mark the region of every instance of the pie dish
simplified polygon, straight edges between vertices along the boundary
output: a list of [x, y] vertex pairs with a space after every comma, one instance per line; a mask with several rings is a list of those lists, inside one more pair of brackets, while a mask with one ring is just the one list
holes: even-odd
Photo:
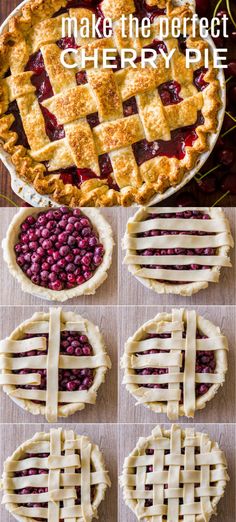
[[[0, 137], [4, 150], [10, 157], [18, 176], [42, 195], [49, 195], [54, 202], [71, 206], [100, 206], [140, 204], [147, 204], [154, 195], [180, 183], [186, 173], [197, 165], [201, 155], [209, 149], [209, 137], [215, 134], [219, 126], [218, 115], [222, 105], [220, 84], [217, 78], [218, 71], [214, 69], [210, 59], [209, 67], [205, 69], [203, 55], [209, 44], [198, 36], [192, 38], [190, 22], [188, 28], [188, 38], [173, 39], [170, 34], [164, 42], [159, 40], [159, 17], [164, 15], [170, 18], [177, 17], [182, 21], [186, 17], [191, 18], [193, 12], [189, 3], [176, 6], [172, 0], [149, 0], [145, 1], [123, 0], [116, 2], [91, 0], [85, 4], [79, 0], [29, 0], [22, 7], [19, 13], [9, 19], [9, 23], [0, 39]], [[111, 17], [113, 24], [113, 35], [109, 38], [62, 38], [62, 18], [69, 15], [76, 18], [79, 23], [83, 17], [90, 19], [93, 12], [100, 18]], [[141, 21], [145, 16], [152, 20], [151, 37], [121, 37], [121, 16], [133, 14]], [[81, 50], [82, 46], [90, 56], [94, 50], [115, 49], [113, 69], [92, 68], [92, 62], [87, 63], [87, 70], [81, 69]], [[69, 48], [76, 49], [77, 69], [66, 69], [60, 62], [61, 51]], [[140, 62], [141, 50], [147, 47], [157, 52], [157, 69], [148, 66], [142, 68]], [[136, 70], [131, 65], [121, 69], [120, 52], [128, 47], [137, 51]], [[185, 56], [186, 48], [199, 49], [202, 53], [201, 61], [187, 69]], [[165, 61], [159, 50], [169, 51], [176, 49], [169, 69], [165, 67]]]
[[70, 209], [66, 207], [61, 207], [57, 209], [22, 209], [13, 217], [2, 245], [4, 258], [10, 272], [20, 283], [23, 291], [50, 300], [62, 302], [73, 297], [94, 294], [97, 289], [107, 278], [107, 272], [112, 262], [113, 241], [111, 227], [97, 209]]
[[103, 457], [97, 445], [93, 444], [87, 437], [78, 435], [73, 430], [53, 429], [48, 433], [36, 433], [33, 438], [23, 443], [5, 462], [2, 483], [4, 494], [2, 502], [13, 517], [20, 522], [33, 522], [39, 520], [51, 522], [89, 522], [98, 517], [97, 511], [100, 504], [104, 498], [107, 487], [111, 485], [108, 473], [105, 469]]
[[122, 358], [122, 366], [125, 370], [123, 382], [130, 393], [137, 399], [138, 403], [143, 405], [158, 413], [166, 413], [170, 420], [177, 420], [179, 416], [194, 417], [196, 410], [202, 410], [215, 395], [224, 382], [227, 369], [227, 357], [228, 345], [227, 338], [221, 334], [220, 329], [198, 314], [193, 310], [175, 309], [170, 313], [160, 313], [152, 320], [147, 322], [138, 329], [133, 336], [129, 338], [125, 346], [125, 352]]
[[125, 502], [135, 514], [138, 520], [146, 522], [162, 522], [166, 521], [179, 522], [186, 519], [192, 522], [209, 522], [212, 515], [216, 513], [216, 507], [224, 493], [229, 478], [227, 472], [227, 463], [224, 453], [220, 449], [218, 443], [210, 440], [208, 434], [195, 432], [193, 428], [183, 429], [176, 425], [172, 425], [171, 430], [166, 430], [159, 426], [154, 429], [151, 436], [147, 438], [140, 438], [136, 447], [125, 460], [121, 482], [123, 489]]
[[229, 222], [221, 208], [185, 208], [177, 209], [173, 207], [142, 207], [134, 216], [129, 219], [123, 241], [123, 247], [126, 251], [124, 263], [128, 265], [129, 271], [145, 286], [161, 294], [178, 294], [184, 296], [190, 296], [202, 289], [207, 288], [210, 282], [215, 283], [219, 282], [221, 267], [232, 267], [228, 254], [230, 247], [235, 246], [231, 235]]
[[0, 380], [4, 390], [17, 404], [34, 415], [40, 414], [45, 415], [48, 422], [56, 422], [58, 417], [66, 417], [85, 408], [86, 404], [95, 404], [98, 389], [104, 380], [108, 368], [111, 368], [111, 362], [106, 352], [103, 339], [98, 328], [94, 324], [73, 312], [64, 312], [59, 308], [51, 308], [49, 313], [37, 312], [28, 320], [23, 323], [7, 338], [0, 342], [0, 366], [2, 373]]

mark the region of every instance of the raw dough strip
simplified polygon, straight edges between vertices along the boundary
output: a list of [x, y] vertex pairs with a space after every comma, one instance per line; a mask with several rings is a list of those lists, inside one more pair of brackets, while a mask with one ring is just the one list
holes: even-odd
[[[95, 404], [97, 395], [96, 393], [90, 390], [86, 391], [85, 389], [80, 391], [65, 392], [58, 392], [58, 399], [59, 403], [63, 403], [67, 404], [72, 403], [76, 403]], [[47, 394], [46, 390], [33, 390], [17, 389], [10, 392], [11, 397], [15, 397], [25, 399], [36, 401], [41, 401], [46, 402]]]
[[[138, 400], [137, 404], [144, 404], [158, 409], [153, 411], [166, 411], [168, 416], [172, 420], [178, 419], [178, 404], [173, 409], [173, 404], [181, 399], [180, 383], [184, 385], [184, 391], [182, 413], [189, 417], [194, 417], [195, 412], [198, 408], [195, 388], [197, 384], [223, 385], [227, 368], [226, 352], [228, 351], [228, 342], [226, 337], [220, 334], [220, 330], [215, 328], [207, 322], [206, 331], [201, 323], [202, 319], [193, 311], [181, 310], [172, 310], [172, 314], [158, 314], [153, 320], [147, 323], [131, 338], [127, 341], [124, 354], [121, 361], [121, 365], [125, 370], [123, 382]], [[216, 373], [196, 373], [196, 362], [197, 352], [214, 352], [216, 357]], [[145, 375], [137, 374], [136, 371], [146, 368], [167, 368], [169, 373]], [[156, 333], [171, 334], [169, 338], [141, 338]], [[197, 339], [197, 329], [208, 334], [208, 338]], [[146, 388], [145, 385], [168, 385], [168, 388]], [[185, 365], [184, 372], [180, 371], [182, 364], [182, 351], [185, 355]], [[161, 350], [162, 353], [145, 354], [150, 350]], [[186, 338], [181, 335], [186, 330]]]
[[218, 282], [219, 278], [219, 271], [214, 272], [210, 269], [191, 270], [153, 269], [148, 269], [145, 268], [141, 269], [137, 269], [134, 274], [139, 277], [151, 279], [168, 281], [189, 282], [207, 281], [210, 282]]
[[169, 263], [172, 256], [164, 255], [159, 256], [157, 255], [150, 256], [132, 255], [126, 255], [124, 261], [125, 264], [137, 265], [143, 265], [141, 264], [150, 265], [173, 265], [171, 264], [180, 265], [189, 265], [193, 264], [214, 266], [218, 266], [231, 267], [232, 265], [229, 257], [217, 255], [213, 256], [187, 255], [178, 255], [173, 254], [174, 258], [174, 262]]
[[[151, 436], [147, 438], [140, 438], [134, 451], [125, 459], [121, 484], [124, 488], [124, 497], [127, 504], [132, 508], [139, 520], [143, 519], [155, 522], [162, 522], [164, 516], [171, 522], [179, 521], [182, 516], [184, 522], [194, 522], [201, 517], [207, 521], [215, 511], [215, 505], [214, 500], [223, 495], [226, 483], [229, 479], [227, 472], [227, 464], [224, 454], [219, 448], [217, 444], [211, 442], [206, 434], [195, 433], [193, 428], [182, 430], [178, 425], [172, 425], [171, 431], [167, 431], [158, 426], [153, 431]], [[139, 468], [146, 468], [153, 465], [153, 472], [145, 472], [145, 482], [143, 487], [139, 480]], [[141, 499], [153, 499], [153, 505], [145, 508]], [[150, 449], [154, 450], [153, 455], [145, 452]], [[153, 490], [148, 490], [145, 486], [153, 485]], [[163, 488], [166, 483], [168, 488]]]
[[48, 345], [47, 366], [47, 379], [46, 402], [46, 410], [45, 414], [47, 421], [52, 423], [57, 421], [58, 413], [58, 393], [59, 371], [60, 345], [60, 324], [61, 308], [50, 308], [49, 329]]
[[[47, 321], [34, 321], [31, 326], [27, 326], [24, 333], [31, 334], [49, 333], [49, 322]], [[62, 322], [61, 320], [60, 328], [61, 332], [68, 331], [72, 331], [87, 332], [87, 328], [85, 322], [82, 321], [78, 322], [70, 322], [72, 321]]]
[[[65, 441], [71, 444], [71, 441], [75, 442], [75, 433], [71, 430], [65, 432]], [[67, 499], [65, 497], [63, 504], [64, 508], [73, 508], [75, 505], [75, 499], [71, 498]], [[75, 474], [75, 468], [66, 468], [64, 471], [64, 475]], [[67, 456], [73, 455], [74, 451], [73, 447], [66, 449], [65, 454]], [[65, 519], [64, 518], [64, 522], [76, 522], [76, 517]], [[77, 498], [76, 491], [75, 489], [75, 498]], [[76, 487], [78, 484], [78, 479], [75, 485]], [[61, 473], [60, 480], [63, 475]], [[79, 475], [78, 473], [77, 476]]]
[[[0, 341], [0, 352], [1, 354], [5, 354], [6, 352], [14, 354], [17, 354], [27, 352], [32, 350], [45, 351], [46, 349], [46, 341], [45, 337], [37, 337], [33, 338], [20, 340], [13, 340], [8, 338], [4, 340]], [[37, 332], [40, 333], [42, 332]]]
[[205, 220], [201, 219], [165, 218], [156, 218], [150, 219], [146, 221], [135, 221], [131, 223], [128, 223], [127, 227], [129, 234], [136, 234], [146, 232], [151, 230], [182, 231], [200, 231], [208, 233], [216, 233], [225, 232], [225, 221], [223, 215], [221, 218]]
[[[168, 235], [145, 237], [138, 237], [126, 236], [124, 243], [124, 246], [129, 249], [135, 250], [154, 249], [177, 248], [193, 249], [200, 248], [218, 248], [222, 246], [231, 246], [231, 241], [230, 234], [226, 232], [222, 232], [214, 235], [206, 235], [202, 236], [194, 235]], [[175, 254], [170, 256], [170, 264], [175, 264], [174, 257], [175, 259]], [[143, 256], [143, 264], [145, 264], [145, 256]]]
[[92, 448], [91, 444], [86, 437], [81, 437], [81, 446], [80, 450], [81, 460], [81, 484], [82, 514], [84, 522], [89, 522], [94, 514], [91, 501], [91, 484], [90, 480], [91, 470], [91, 452]]

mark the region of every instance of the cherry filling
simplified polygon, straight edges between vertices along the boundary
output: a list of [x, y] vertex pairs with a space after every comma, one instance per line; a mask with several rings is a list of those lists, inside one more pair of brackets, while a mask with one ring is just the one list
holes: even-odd
[[[198, 351], [196, 358], [196, 373], [205, 373], [210, 374], [215, 373], [216, 365], [215, 356], [214, 351]], [[169, 372], [168, 368], [147, 368], [135, 370], [137, 375], [161, 375], [168, 374]], [[196, 397], [198, 398], [206, 394], [212, 385], [207, 383], [203, 383], [199, 384], [197, 382], [195, 387], [196, 393]], [[153, 349], [142, 352], [137, 352], [136, 355], [138, 357], [142, 357], [143, 355], [165, 353], [170, 353], [170, 350], [164, 350]], [[171, 333], [166, 333], [164, 334], [149, 334], [143, 339], [151, 339], [155, 338], [160, 339], [164, 339], [171, 338]], [[161, 388], [168, 389], [168, 384], [149, 384], [143, 385], [143, 384], [138, 387], [151, 388]], [[199, 332], [198, 330], [195, 338], [200, 339], [205, 339], [208, 337]], [[183, 362], [182, 367], [179, 371], [184, 372], [185, 366], [185, 353], [183, 350], [182, 354], [183, 358]], [[181, 394], [181, 404], [183, 404], [183, 396], [184, 392], [183, 383], [180, 384]], [[186, 337], [186, 331], [185, 330], [181, 336], [185, 339]]]
[[207, 74], [208, 69], [201, 67], [201, 68], [195, 71], [194, 72], [194, 83], [198, 91], [203, 91], [209, 84], [204, 80], [205, 76], [206, 72]]
[[56, 210], [50, 210], [46, 212], [41, 212], [35, 216], [28, 216], [25, 221], [21, 224], [21, 230], [18, 237], [18, 241], [15, 245], [16, 262], [27, 277], [36, 285], [51, 289], [57, 291], [73, 288], [84, 283], [92, 277], [97, 269], [102, 264], [104, 253], [104, 247], [99, 241], [98, 235], [89, 219], [78, 209], [71, 210], [66, 207], [62, 207]]
[[164, 106], [176, 104], [180, 103], [180, 102], [184, 99], [179, 96], [179, 94], [181, 90], [181, 86], [178, 82], [174, 81], [170, 81], [163, 84], [158, 87], [158, 91]]
[[8, 110], [6, 114], [12, 114], [14, 117], [14, 121], [10, 128], [11, 131], [16, 133], [18, 137], [17, 140], [16, 144], [18, 145], [22, 145], [24, 147], [29, 149], [28, 139], [27, 139], [19, 112], [19, 109], [16, 101], [13, 101], [13, 102], [9, 104]]
[[142, 140], [132, 145], [133, 150], [137, 163], [139, 166], [143, 163], [155, 157], [162, 156], [166, 156], [170, 158], [174, 157], [181, 160], [185, 157], [186, 151], [186, 147], [191, 147], [198, 137], [196, 130], [196, 128], [204, 123], [204, 119], [201, 113], [202, 112], [198, 112], [197, 122], [193, 125], [178, 129], [171, 132], [171, 140], [169, 141], [158, 140], [153, 142], [149, 142], [146, 140]]
[[[59, 369], [59, 376], [58, 387], [59, 391], [70, 391], [68, 392], [76, 391], [89, 390], [93, 383], [94, 377], [94, 371], [88, 368], [86, 369]], [[61, 355], [78, 357], [91, 356], [93, 355], [93, 350], [87, 336], [79, 332], [61, 332], [60, 347], [60, 351]], [[38, 373], [41, 377], [41, 385], [26, 385], [17, 387], [23, 389], [42, 390], [47, 390], [47, 370], [45, 369], [40, 370], [30, 369], [23, 369], [18, 371], [14, 371], [15, 374], [23, 374]], [[38, 350], [31, 350], [27, 352], [15, 355], [16, 358], [29, 357], [36, 357], [48, 352], [47, 351], [43, 352]], [[27, 339], [38, 337], [45, 337], [48, 344], [48, 334], [29, 335], [29, 334], [22, 338]], [[40, 404], [43, 401], [32, 401]]]
[[[159, 268], [177, 270], [192, 270], [211, 269], [212, 267], [208, 265], [204, 266], [204, 256], [211, 256], [217, 254], [217, 249], [208, 247], [210, 248], [195, 248], [191, 249], [181, 248], [151, 249], [139, 250], [137, 254], [144, 256], [157, 255], [155, 256], [168, 255], [172, 256], [175, 255], [194, 255], [203, 256], [203, 264], [201, 265], [194, 264], [184, 265], [141, 265], [146, 268]], [[152, 214], [146, 219], [151, 220], [157, 218], [162, 218], [166, 219], [171, 218], [194, 219], [205, 220], [211, 219], [209, 215], [197, 210], [188, 210], [169, 214], [168, 213], [158, 214]], [[212, 234], [201, 231], [182, 231], [158, 230], [154, 229], [143, 233], [138, 234], [137, 237], [147, 237], [169, 235], [192, 235], [203, 236], [210, 235]], [[178, 284], [178, 280], [174, 281], [167, 281], [168, 284]], [[178, 277], [177, 273], [175, 277]]]
[[[49, 471], [46, 467], [38, 469], [39, 468], [30, 468], [29, 468], [19, 472], [15, 472], [14, 475], [16, 477], [22, 477], [40, 475], [48, 475]], [[47, 493], [49, 488], [25, 487], [25, 488], [14, 490], [14, 494], [23, 495], [27, 495]], [[33, 458], [47, 459], [50, 455], [47, 453], [40, 454], [27, 452], [21, 459], [22, 461]], [[48, 503], [23, 503], [19, 505], [28, 508], [48, 508]], [[75, 486], [77, 497], [75, 500], [75, 505], [81, 505], [81, 486]], [[92, 485], [90, 489], [91, 493], [91, 502], [93, 503], [95, 497], [96, 491], [96, 487]], [[90, 467], [90, 472], [92, 473], [96, 471], [91, 462]], [[36, 521], [43, 522], [46, 520], [43, 518], [35, 518]], [[76, 469], [75, 473], [81, 474], [81, 469]], [[63, 502], [60, 502], [60, 508], [63, 508]], [[60, 455], [65, 456], [64, 450]], [[64, 519], [60, 519], [60, 522], [64, 522]], [[64, 474], [64, 469], [60, 471]], [[80, 455], [79, 451], [75, 452]]]

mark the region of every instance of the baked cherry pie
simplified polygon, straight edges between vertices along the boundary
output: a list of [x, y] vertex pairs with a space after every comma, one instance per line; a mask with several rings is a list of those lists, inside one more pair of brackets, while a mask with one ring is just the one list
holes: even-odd
[[208, 434], [197, 432], [192, 428], [184, 429], [176, 425], [172, 425], [171, 430], [166, 430], [160, 426], [156, 427], [148, 438], [140, 438], [135, 448], [125, 460], [121, 480], [121, 484], [123, 488], [125, 502], [135, 514], [138, 520], [142, 520], [146, 522], [156, 521], [181, 522], [185, 520], [190, 522], [209, 522], [211, 518], [216, 512], [217, 505], [223, 496], [228, 480], [226, 457], [217, 442], [211, 441]]
[[[48, 195], [54, 201], [71, 206], [92, 206], [129, 205], [133, 203], [146, 204], [154, 194], [164, 192], [168, 187], [178, 185], [186, 173], [195, 166], [201, 154], [208, 149], [208, 137], [218, 129], [218, 113], [221, 106], [219, 85], [217, 74], [210, 61], [208, 69], [204, 65], [203, 54], [209, 43], [197, 36], [193, 38], [191, 34], [191, 23], [188, 28], [189, 37], [176, 39], [170, 36], [164, 41], [159, 40], [159, 16], [190, 18], [193, 13], [188, 3], [176, 6], [172, 0], [121, 0], [114, 2], [107, 0], [31, 0], [22, 7], [21, 13], [10, 19], [8, 29], [0, 39], [0, 137], [5, 151], [9, 154], [19, 177], [41, 194]], [[113, 20], [113, 35], [109, 38], [62, 38], [62, 16], [75, 17], [79, 24], [83, 17], [91, 18], [92, 13], [101, 18], [109, 17]], [[140, 20], [147, 17], [152, 21], [151, 37], [124, 38], [121, 32], [121, 18], [122, 14], [135, 16]], [[97, 49], [115, 49], [113, 69], [93, 69], [90, 61], [85, 71], [81, 69], [80, 57], [82, 47], [89, 56]], [[77, 69], [66, 69], [60, 62], [61, 51], [69, 48], [77, 49]], [[157, 68], [141, 68], [140, 57], [142, 48], [149, 48], [157, 52]], [[136, 49], [138, 56], [135, 69], [131, 66], [121, 69], [120, 51], [126, 48]], [[186, 47], [202, 51], [201, 62], [186, 68]], [[167, 70], [160, 48], [165, 52], [176, 49], [171, 61], [171, 67]]]
[[165, 293], [179, 294], [185, 296], [189, 296], [207, 287], [210, 282], [217, 283], [219, 280], [221, 267], [232, 267], [228, 254], [230, 247], [235, 246], [230, 230], [229, 222], [221, 208], [185, 208], [177, 209], [173, 207], [146, 207], [139, 210], [128, 222], [122, 248], [127, 249], [124, 263], [128, 265], [129, 271], [143, 284], [149, 288], [161, 294]]
[[61, 207], [57, 209], [21, 209], [13, 218], [7, 231], [6, 237], [3, 241], [4, 258], [12, 275], [20, 282], [23, 290], [40, 297], [57, 301], [63, 301], [76, 296], [94, 294], [96, 290], [107, 278], [107, 272], [111, 264], [113, 246], [112, 231], [110, 226], [97, 209], [84, 210]]
[[111, 484], [100, 449], [85, 436], [78, 435], [72, 430], [59, 429], [53, 429], [48, 433], [36, 433], [33, 438], [25, 442], [5, 461], [2, 482], [2, 488], [4, 492], [2, 503], [14, 518], [20, 522], [46, 521], [51, 522], [80, 522], [84, 521], [89, 522], [98, 517], [98, 508], [105, 496], [106, 490]]
[[152, 320], [141, 326], [133, 336], [129, 338], [125, 346], [125, 352], [122, 358], [122, 366], [125, 371], [123, 382], [128, 390], [137, 400], [138, 404], [142, 404], [158, 413], [166, 413], [170, 420], [177, 420], [179, 416], [194, 417], [196, 410], [203, 409], [206, 405], [215, 395], [224, 382], [227, 369], [227, 355], [228, 347], [227, 338], [222, 335], [219, 328], [214, 326], [211, 322], [200, 316], [193, 310], [176, 309], [169, 313], [160, 313]]
[[59, 417], [66, 417], [85, 408], [86, 404], [95, 404], [98, 389], [104, 380], [107, 369], [111, 367], [111, 362], [106, 352], [103, 339], [97, 327], [89, 321], [73, 312], [64, 312], [59, 308], [51, 308], [49, 313], [36, 312], [32, 318], [19, 325], [9, 337], [0, 342], [0, 367], [2, 371], [0, 382], [5, 392], [20, 406], [35, 415], [41, 414], [45, 415], [48, 422], [56, 422]]

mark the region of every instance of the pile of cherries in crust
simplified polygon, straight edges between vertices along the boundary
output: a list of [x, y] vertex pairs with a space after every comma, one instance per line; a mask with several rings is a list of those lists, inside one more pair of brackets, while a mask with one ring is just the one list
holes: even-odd
[[[172, 131], [170, 141], [157, 140], [151, 143], [144, 139], [133, 145], [133, 150], [136, 161], [139, 166], [143, 163], [157, 156], [175, 157], [182, 160], [186, 153], [186, 147], [192, 147], [197, 138], [196, 127], [204, 123], [203, 116], [199, 110], [196, 123], [193, 125]], [[65, 138], [65, 131], [63, 125], [59, 125], [54, 115], [42, 105], [43, 101], [54, 95], [50, 79], [46, 70], [42, 53], [39, 51], [30, 57], [24, 70], [34, 72], [31, 80], [36, 89], [36, 93], [45, 122], [46, 132], [51, 142]], [[98, 177], [91, 169], [71, 167], [54, 173], [59, 174], [64, 184], [70, 184], [79, 187], [86, 181]], [[177, 104], [183, 100], [179, 95], [181, 87], [177, 81], [169, 81], [159, 86], [158, 90], [164, 106]], [[102, 3], [95, 0], [72, 0], [67, 3], [67, 8], [59, 11], [55, 16], [68, 12], [69, 7], [85, 7], [91, 10], [97, 17], [101, 19], [100, 30], [102, 30], [104, 16], [102, 10]], [[99, 155], [100, 179], [105, 179], [110, 189], [120, 190], [114, 179], [113, 168], [108, 154]], [[155, 17], [165, 14], [165, 10], [154, 6], [148, 6], [144, 0], [135, 0], [136, 10], [134, 14], [140, 21], [146, 16], [153, 22]], [[15, 117], [15, 121], [11, 129], [16, 131], [19, 137], [18, 143], [29, 149], [29, 145], [22, 124], [17, 104], [13, 102], [8, 109]], [[124, 102], [123, 106], [124, 118], [139, 113], [135, 98], [133, 97]], [[199, 92], [207, 87], [204, 76], [208, 69], [200, 68], [194, 74], [194, 83]], [[60, 49], [78, 48], [74, 38], [65, 37], [56, 42]], [[98, 112], [87, 116], [87, 121], [92, 129], [100, 124]], [[161, 48], [167, 52], [164, 42], [155, 39], [148, 47], [155, 50], [159, 53]], [[86, 71], [78, 71], [76, 75], [77, 84], [82, 85], [87, 83]], [[186, 40], [179, 38], [179, 49], [184, 55], [186, 50]], [[114, 72], [120, 69], [120, 58], [118, 53], [114, 66]], [[47, 176], [47, 164], [45, 164]]]
[[[197, 351], [196, 362], [195, 374], [204, 373], [211, 374], [215, 372], [216, 366], [215, 356], [214, 351]], [[169, 372], [168, 368], [145, 368], [136, 370], [136, 374], [141, 375], [161, 375], [168, 374]], [[206, 394], [212, 385], [205, 383], [196, 383], [195, 389], [196, 391], [196, 399]], [[140, 357], [144, 355], [166, 353], [170, 353], [170, 350], [151, 349], [143, 352], [137, 352], [135, 356]], [[165, 333], [163, 334], [148, 334], [143, 339], [166, 339], [171, 338], [171, 333]], [[168, 384], [143, 384], [138, 387], [152, 388], [156, 389], [161, 388], [168, 389]], [[203, 334], [198, 330], [196, 334], [196, 339], [205, 339], [208, 337]], [[185, 364], [185, 353], [183, 350], [182, 355], [182, 366], [180, 370], [182, 372], [184, 372]], [[184, 394], [183, 383], [180, 384], [181, 394], [181, 399], [180, 403], [183, 404], [183, 398]], [[183, 339], [187, 338], [186, 337], [186, 331], [184, 331], [182, 335]]]
[[30, 215], [23, 221], [17, 242], [15, 246], [16, 261], [20, 268], [33, 284], [56, 291], [67, 290], [81, 285], [93, 277], [96, 270], [102, 263], [104, 254], [104, 248], [100, 241], [97, 233], [88, 217], [83, 214], [80, 209], [70, 209], [65, 206], [55, 210], [50, 210], [42, 212], [36, 215]]
[[[29, 468], [15, 473], [15, 477], [22, 477], [40, 475], [49, 475], [49, 469], [37, 468]], [[15, 494], [24, 495], [40, 494], [48, 492], [48, 488], [26, 487], [25, 488], [13, 491]], [[26, 453], [21, 460], [24, 461], [33, 458], [48, 459], [49, 455], [48, 453], [37, 454], [31, 453]], [[20, 505], [29, 508], [48, 508], [48, 503], [25, 503]], [[75, 486], [77, 497], [75, 501], [75, 506], [81, 505], [81, 486]], [[91, 486], [91, 501], [93, 502], [95, 495], [95, 486]], [[35, 520], [44, 522], [46, 518], [35, 518]], [[81, 473], [81, 469], [76, 469], [74, 473]], [[60, 501], [60, 508], [63, 508], [63, 503]], [[95, 471], [94, 470], [92, 464], [91, 466], [91, 472]], [[64, 450], [60, 455], [65, 456]], [[64, 519], [60, 519], [60, 522], [64, 522]], [[79, 451], [76, 450], [75, 453], [79, 454]]]
[[[221, 27], [221, 35], [217, 38], [213, 38], [215, 45], [220, 49], [227, 49], [227, 67], [224, 71], [227, 80], [226, 87], [226, 112], [221, 133], [216, 145], [212, 153], [199, 174], [190, 182], [188, 190], [184, 189], [176, 196], [171, 197], [168, 204], [180, 206], [195, 206], [199, 204], [203, 206], [210, 206], [214, 204], [235, 206], [236, 202], [235, 198], [236, 194], [236, 156], [235, 152], [236, 130], [236, 53], [236, 5], [234, 0], [229, 0], [230, 7], [235, 23], [233, 24], [228, 12], [226, 1], [222, 0], [221, 4], [218, 8], [217, 16], [221, 21], [224, 15], [228, 16], [227, 27], [227, 32], [229, 37], [225, 38], [223, 34], [223, 24]], [[214, 0], [196, 0], [196, 6], [199, 17], [208, 17], [211, 22], [216, 3]]]
[[[93, 383], [94, 377], [94, 370], [87, 368], [81, 369], [59, 369], [59, 374], [58, 389], [62, 392], [85, 391], [89, 390]], [[93, 350], [87, 336], [82, 333], [65, 331], [66, 332], [61, 332], [60, 345], [60, 354], [64, 356], [83, 357], [93, 355]], [[22, 375], [33, 373], [38, 373], [41, 377], [41, 385], [27, 385], [19, 386], [19, 388], [37, 390], [47, 390], [47, 369], [21, 369], [13, 372]], [[42, 354], [47, 354], [47, 350], [44, 352], [37, 350], [31, 350], [27, 352], [17, 354], [13, 357], [20, 358], [42, 356]], [[48, 334], [37, 334], [32, 335], [28, 334], [23, 339], [28, 339], [38, 337], [45, 337], [48, 344]], [[41, 404], [43, 401], [32, 401]]]
[[[175, 265], [142, 265], [143, 267], [150, 268], [159, 268], [175, 270], [191, 270], [212, 269], [209, 265], [204, 266], [204, 256], [209, 256], [216, 255], [218, 249], [212, 248], [197, 248], [193, 249], [179, 248], [168, 248], [164, 249], [146, 249], [137, 251], [138, 254], [144, 256], [150, 256], [155, 255], [157, 256], [168, 255], [172, 256], [177, 255], [198, 255], [203, 256], [203, 264]], [[205, 220], [209, 220], [210, 218], [209, 214], [196, 210], [188, 210], [186, 211], [179, 211], [175, 213], [166, 213], [150, 214], [146, 220], [151, 220], [157, 218], [162, 218], [166, 219], [171, 218], [194, 219]], [[170, 235], [194, 235], [203, 236], [212, 234], [201, 231], [196, 231], [158, 230], [154, 229], [149, 231], [137, 234], [137, 237], [148, 237]], [[178, 280], [174, 281], [167, 281], [168, 284], [177, 284]]]

